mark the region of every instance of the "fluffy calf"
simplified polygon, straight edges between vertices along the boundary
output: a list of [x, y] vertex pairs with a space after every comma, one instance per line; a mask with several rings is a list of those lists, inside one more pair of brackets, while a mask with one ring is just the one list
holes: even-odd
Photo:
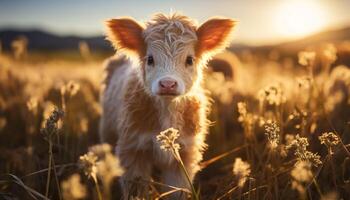
[[209, 57], [219, 50], [224, 48], [234, 25], [234, 21], [230, 19], [214, 18], [197, 27], [195, 23], [187, 17], [177, 14], [166, 16], [162, 14], [156, 14], [153, 19], [143, 25], [129, 18], [112, 19], [107, 21], [108, 32], [107, 37], [119, 52], [107, 62], [107, 75], [102, 99], [103, 109], [100, 131], [100, 135], [103, 142], [116, 142], [116, 153], [126, 171], [121, 180], [124, 198], [132, 196], [144, 196], [148, 190], [140, 179], [149, 180], [154, 177], [154, 172], [157, 171], [161, 182], [173, 186], [189, 188], [189, 185], [172, 155], [160, 149], [156, 137], [160, 131], [173, 127], [179, 130], [180, 136], [178, 140], [181, 146], [180, 154], [192, 180], [198, 170], [205, 144], [205, 139], [208, 129], [207, 117], [209, 104], [205, 92], [202, 87], [203, 75], [202, 71]]

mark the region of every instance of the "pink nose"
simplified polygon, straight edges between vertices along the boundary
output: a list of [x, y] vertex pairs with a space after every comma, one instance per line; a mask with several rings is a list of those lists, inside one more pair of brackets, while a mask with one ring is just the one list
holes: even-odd
[[163, 94], [174, 94], [176, 93], [177, 85], [178, 85], [176, 81], [174, 79], [168, 78], [164, 78], [159, 81], [160, 93]]

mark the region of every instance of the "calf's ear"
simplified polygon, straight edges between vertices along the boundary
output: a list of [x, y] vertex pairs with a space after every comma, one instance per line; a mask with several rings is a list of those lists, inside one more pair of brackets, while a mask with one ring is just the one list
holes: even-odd
[[136, 55], [140, 57], [143, 57], [145, 53], [145, 44], [143, 36], [143, 32], [144, 28], [134, 20], [130, 18], [121, 18], [117, 19], [111, 19], [106, 21], [107, 33], [107, 38], [113, 45], [117, 50], [121, 50], [125, 52], [129, 55]]
[[227, 47], [230, 41], [230, 36], [236, 23], [235, 21], [231, 19], [216, 18], [208, 20], [204, 23], [198, 28], [196, 32], [198, 39], [198, 41], [196, 49], [197, 54], [202, 55], [200, 54], [214, 53]]

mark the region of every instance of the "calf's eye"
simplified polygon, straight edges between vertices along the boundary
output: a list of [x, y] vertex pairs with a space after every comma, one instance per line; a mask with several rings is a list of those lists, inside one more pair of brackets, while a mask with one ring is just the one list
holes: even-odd
[[148, 56], [147, 59], [147, 65], [154, 65], [154, 61], [153, 56]]
[[192, 56], [188, 56], [186, 59], [186, 65], [188, 66], [192, 66], [194, 62], [194, 58]]

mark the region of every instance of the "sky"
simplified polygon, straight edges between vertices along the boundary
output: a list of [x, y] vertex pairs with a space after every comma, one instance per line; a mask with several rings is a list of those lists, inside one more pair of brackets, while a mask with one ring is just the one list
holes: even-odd
[[130, 16], [140, 21], [145, 21], [151, 17], [153, 13], [158, 12], [168, 13], [178, 11], [202, 23], [209, 18], [216, 16], [229, 17], [239, 21], [234, 34], [234, 41], [238, 43], [257, 44], [256, 45], [274, 43], [286, 40], [301, 38], [325, 29], [332, 29], [339, 28], [346, 25], [350, 25], [350, 0], [239, 0], [136, 0], [104, 0], [104, 1], [92, 0], [0, 0], [0, 29], [8, 28], [31, 29], [41, 29], [61, 35], [72, 35], [90, 36], [104, 33], [104, 20], [123, 16]]

